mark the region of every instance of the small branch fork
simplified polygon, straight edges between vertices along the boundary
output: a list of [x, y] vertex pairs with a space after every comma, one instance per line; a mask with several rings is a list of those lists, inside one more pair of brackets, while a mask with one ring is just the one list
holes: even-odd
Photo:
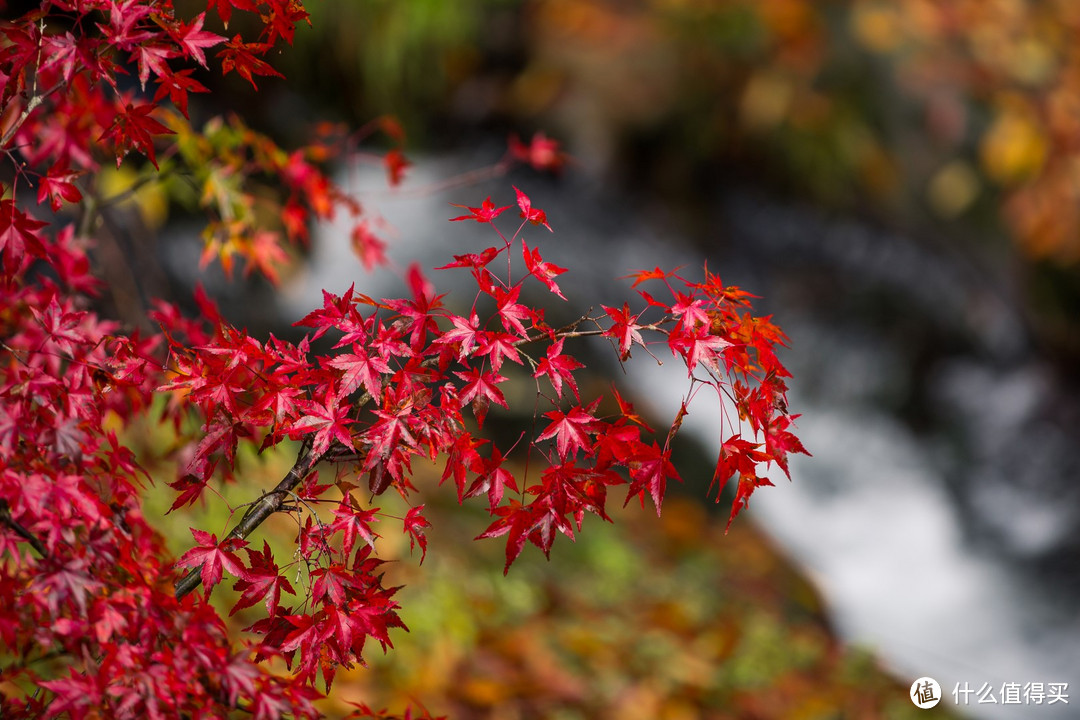
[[[227, 535], [222, 544], [235, 539], [245, 539], [270, 516], [281, 510], [288, 495], [307, 477], [314, 466], [322, 459], [322, 455], [313, 455], [309, 444], [305, 442], [294, 465], [287, 474], [272, 491], [268, 492], [252, 504], [236, 527]], [[191, 569], [175, 586], [175, 598], [180, 599], [195, 590], [200, 585], [202, 564]]]

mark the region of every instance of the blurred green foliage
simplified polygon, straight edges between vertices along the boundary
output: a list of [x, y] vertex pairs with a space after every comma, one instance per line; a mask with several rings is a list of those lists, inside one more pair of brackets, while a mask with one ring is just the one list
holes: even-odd
[[319, 2], [308, 5], [313, 31], [298, 33], [294, 48], [280, 59], [283, 73], [288, 77], [302, 78], [304, 97], [356, 124], [385, 113], [395, 114], [412, 133], [423, 132], [432, 121], [448, 112], [454, 89], [478, 73], [490, 53], [511, 36], [489, 36], [490, 26], [501, 18], [506, 28], [514, 28], [513, 14], [505, 12], [520, 4], [514, 0], [464, 0], [452, 3], [430, 0], [399, 2], [391, 0], [360, 0], [353, 2]]
[[[401, 708], [408, 699], [456, 719], [607, 718], [623, 720], [670, 718], [915, 718], [906, 687], [883, 672], [865, 652], [844, 646], [831, 631], [817, 592], [749, 522], [736, 523], [725, 535], [724, 519], [678, 494], [668, 498], [661, 519], [633, 503], [612, 513], [614, 526], [588, 519], [576, 543], [556, 543], [550, 563], [529, 547], [505, 578], [502, 573], [504, 547], [501, 541], [472, 541], [489, 521], [482, 507], [458, 507], [451, 488], [436, 488], [440, 467], [417, 462], [417, 477], [432, 524], [426, 562], [410, 551], [400, 520], [408, 507], [393, 493], [369, 501], [382, 508], [376, 550], [386, 560], [387, 584], [404, 586], [398, 597], [409, 633], [392, 632], [395, 648], [386, 655], [368, 654], [369, 667], [342, 671], [322, 709], [331, 717], [348, 713], [350, 700]], [[198, 508], [181, 508], [165, 516], [176, 495], [168, 486], [194, 424], [175, 429], [148, 421], [131, 428], [126, 439], [157, 482], [146, 491], [144, 513], [166, 519], [159, 527], [177, 557], [192, 546], [191, 525], [223, 536], [240, 517], [252, 486], [271, 487], [289, 471], [296, 449], [288, 444], [260, 455], [241, 447], [238, 471], [246, 482], [219, 485]], [[284, 564], [305, 511], [278, 514], [248, 539], [254, 549], [267, 541]], [[228, 576], [211, 597], [225, 618], [236, 596]], [[259, 605], [230, 617], [235, 634], [263, 615]], [[298, 591], [310, 580], [299, 562], [285, 572]], [[322, 482], [329, 482], [335, 470], [323, 467]], [[282, 604], [296, 604], [301, 599], [283, 594]], [[318, 509], [329, 520], [329, 506]]]
[[394, 638], [400, 646], [387, 656], [373, 658], [369, 669], [343, 675], [336, 693], [342, 700], [358, 697], [371, 704], [400, 707], [406, 697], [453, 718], [642, 718], [915, 718], [919, 712], [907, 699], [907, 687], [882, 672], [865, 652], [843, 647], [830, 630], [816, 592], [749, 523], [739, 523], [725, 536], [722, 520], [710, 517], [696, 502], [672, 497], [661, 520], [633, 505], [614, 514], [615, 526], [588, 522], [576, 543], [556, 544], [550, 563], [532, 548], [502, 577], [502, 543], [469, 541], [486, 524], [482, 513], [463, 512], [448, 496], [436, 492], [428, 507], [434, 524], [428, 558], [422, 569], [407, 561], [394, 564], [388, 579], [406, 585], [400, 594], [410, 634]]

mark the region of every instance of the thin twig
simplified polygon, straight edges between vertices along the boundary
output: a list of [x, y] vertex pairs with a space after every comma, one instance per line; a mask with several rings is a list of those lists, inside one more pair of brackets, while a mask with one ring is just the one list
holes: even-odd
[[[108, 197], [98, 199], [98, 203], [99, 207], [104, 208], [119, 204], [133, 197], [144, 187], [154, 182], [159, 182], [169, 177], [172, 173], [170, 169], [166, 168], [155, 173], [142, 176], [138, 178], [126, 189]], [[165, 155], [161, 155], [163, 160]]]

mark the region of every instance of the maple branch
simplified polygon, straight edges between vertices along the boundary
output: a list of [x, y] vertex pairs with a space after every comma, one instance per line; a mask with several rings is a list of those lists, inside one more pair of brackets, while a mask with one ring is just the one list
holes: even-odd
[[48, 551], [44, 544], [34, 535], [11, 517], [10, 511], [6, 501], [0, 500], [0, 523], [6, 526], [29, 543], [33, 549], [37, 551], [43, 558], [49, 555]]
[[64, 83], [58, 83], [41, 94], [34, 94], [29, 100], [26, 107], [15, 121], [4, 133], [2, 138], [0, 138], [0, 148], [6, 147], [36, 108], [47, 98], [62, 87]]
[[[222, 540], [222, 544], [235, 539], [245, 539], [269, 517], [280, 510], [286, 497], [306, 478], [312, 468], [322, 459], [325, 454], [313, 455], [309, 444], [305, 442], [294, 465], [276, 487], [253, 503], [235, 528]], [[193, 591], [201, 583], [201, 564], [191, 569], [175, 586], [175, 596], [178, 600]]]
[[[554, 336], [561, 339], [570, 339], [586, 337], [604, 336], [607, 331], [601, 328], [594, 330], [574, 330], [566, 328], [575, 328], [587, 319], [597, 323], [597, 318], [583, 317], [571, 324], [553, 332]], [[670, 332], [662, 326], [673, 318], [670, 316], [666, 316], [650, 324], [638, 326], [638, 330], [650, 330], [665, 334]], [[513, 343], [513, 347], [519, 347], [530, 343], [541, 342], [548, 339], [549, 335], [543, 334], [537, 336], [518, 339]]]

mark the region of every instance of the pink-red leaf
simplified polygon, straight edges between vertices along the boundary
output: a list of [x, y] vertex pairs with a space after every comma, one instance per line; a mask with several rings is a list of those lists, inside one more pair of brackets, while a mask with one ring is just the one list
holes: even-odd
[[585, 367], [584, 365], [571, 356], [562, 354], [564, 339], [560, 337], [558, 341], [549, 346], [545, 357], [540, 360], [536, 371], [532, 377], [537, 378], [546, 375], [560, 399], [564, 382], [571, 388], [576, 399], [580, 402], [579, 389], [576, 381], [573, 376], [571, 371]]
[[353, 421], [348, 417], [349, 407], [331, 387], [327, 392], [323, 403], [304, 401], [296, 403], [303, 415], [290, 427], [290, 437], [297, 438], [303, 435], [314, 433], [315, 437], [312, 446], [312, 452], [318, 456], [325, 452], [333, 441], [337, 440], [347, 447], [352, 447], [352, 441], [348, 426]]
[[560, 458], [564, 460], [570, 455], [580, 450], [587, 454], [591, 451], [592, 444], [589, 435], [597, 432], [601, 426], [600, 421], [595, 418], [592, 413], [599, 403], [598, 399], [587, 407], [575, 406], [565, 413], [560, 410], [555, 410], [545, 413], [545, 417], [551, 418], [552, 422], [536, 440], [541, 441], [555, 437], [557, 450]]
[[353, 392], [357, 387], [361, 386], [377, 400], [381, 397], [382, 387], [380, 378], [382, 373], [389, 373], [391, 369], [387, 362], [377, 355], [369, 356], [358, 346], [354, 345], [355, 353], [342, 354], [327, 363], [330, 367], [343, 371], [341, 383], [341, 391], [344, 396]]

